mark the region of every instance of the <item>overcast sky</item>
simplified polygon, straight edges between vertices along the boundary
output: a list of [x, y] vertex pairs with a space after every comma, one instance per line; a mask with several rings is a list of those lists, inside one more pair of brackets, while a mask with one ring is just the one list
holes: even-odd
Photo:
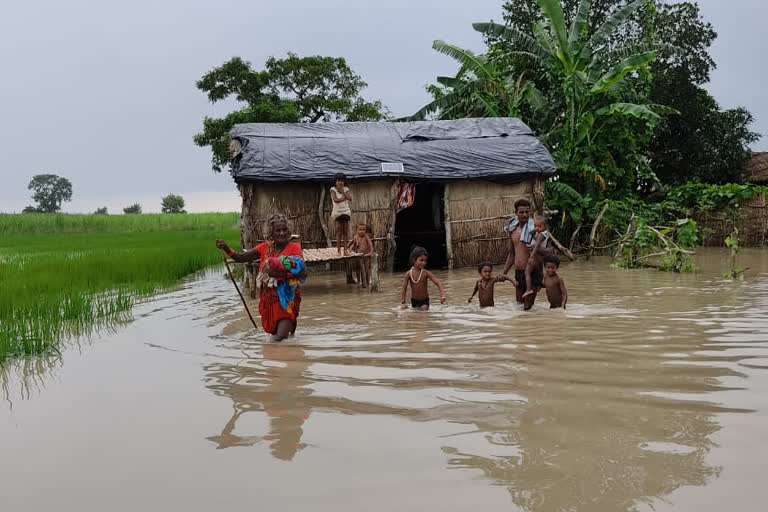
[[[500, 20], [502, 0], [394, 0], [385, 1], [297, 0], [200, 1], [196, 0], [48, 0], [3, 1], [0, 11], [0, 211], [18, 211], [31, 202], [26, 186], [33, 174], [52, 172], [69, 178], [74, 184], [74, 198], [63, 210], [87, 213], [104, 204], [115, 214], [128, 204], [140, 201], [146, 211], [159, 211], [160, 197], [170, 192], [184, 195], [190, 211], [238, 211], [240, 201], [229, 175], [211, 172], [208, 151], [191, 143], [204, 115], [221, 115], [227, 106], [213, 108], [194, 84], [206, 71], [237, 55], [260, 67], [267, 58], [291, 51], [304, 55], [342, 56], [369, 84], [365, 97], [382, 100], [396, 116], [412, 113], [428, 100], [424, 87], [437, 75], [455, 72], [454, 62], [430, 49], [433, 39], [441, 39], [482, 52], [482, 37], [471, 29], [472, 21]], [[720, 36], [711, 51], [719, 65], [709, 88], [723, 107], [746, 106], [756, 117], [755, 130], [768, 135], [768, 94], [768, 66], [764, 66], [764, 20], [768, 18], [768, 0], [699, 0], [705, 18], [714, 24]], [[768, 136], [754, 147], [768, 150]]]

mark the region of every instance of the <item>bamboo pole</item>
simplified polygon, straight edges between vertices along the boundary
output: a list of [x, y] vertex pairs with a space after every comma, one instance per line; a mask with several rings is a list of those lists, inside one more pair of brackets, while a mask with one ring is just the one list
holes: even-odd
[[387, 268], [388, 272], [394, 272], [394, 259], [396, 251], [396, 243], [395, 236], [397, 212], [397, 182], [394, 182], [391, 189], [391, 208], [392, 218], [390, 227], [387, 236]]
[[320, 198], [318, 208], [318, 216], [321, 227], [326, 240], [327, 247], [331, 247], [331, 241], [327, 224], [325, 220], [324, 210], [325, 194], [326, 196], [325, 185], [320, 185], [321, 190], [320, 193]]
[[[453, 220], [450, 221], [451, 224], [468, 223], [502, 219], [508, 219], [515, 216], [515, 214], [508, 214], [506, 215], [502, 215], [490, 217], [480, 218], [465, 219]], [[446, 224], [450, 223], [446, 219]]]
[[454, 265], [454, 258], [452, 238], [452, 233], [450, 205], [450, 183], [446, 183], [444, 187], [444, 213], [445, 217], [444, 221], [446, 246], [446, 252], [448, 263], [448, 270], [453, 269]]
[[[326, 247], [331, 247], [331, 239], [329, 234], [329, 230], [325, 219], [324, 210], [325, 195], [326, 195], [325, 185], [321, 184], [320, 187], [320, 197], [318, 207], [318, 217], [323, 233], [325, 237]], [[328, 271], [331, 269], [330, 263], [325, 265], [325, 270]], [[347, 279], [349, 283], [349, 276]]]

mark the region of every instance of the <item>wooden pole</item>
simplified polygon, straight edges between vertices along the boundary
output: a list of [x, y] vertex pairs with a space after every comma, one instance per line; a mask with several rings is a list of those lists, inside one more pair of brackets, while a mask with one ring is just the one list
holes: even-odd
[[324, 206], [326, 191], [324, 185], [320, 185], [321, 190], [320, 193], [320, 197], [318, 207], [318, 216], [321, 227], [326, 240], [326, 246], [331, 248], [331, 239], [329, 234], [329, 230], [325, 219], [324, 210]]
[[448, 269], [453, 269], [454, 265], [454, 260], [452, 236], [452, 229], [450, 207], [450, 183], [446, 183], [444, 187], [444, 213], [445, 217], [444, 222], [445, 230], [446, 250]]
[[531, 190], [532, 198], [534, 205], [534, 211], [543, 214], [544, 212], [544, 197], [545, 179], [540, 177], [536, 177], [533, 181]]
[[251, 322], [256, 330], [258, 331], [258, 327], [253, 317], [243, 296], [234, 278], [225, 255], [222, 251], [222, 258], [224, 263], [226, 267], [230, 278], [238, 294]]
[[374, 251], [370, 256], [371, 275], [370, 284], [370, 292], [379, 292], [379, 260], [378, 262], [379, 255]]
[[[320, 197], [318, 207], [318, 217], [326, 242], [326, 247], [331, 247], [332, 245], [328, 227], [325, 218], [324, 212], [325, 196], [326, 194], [325, 185], [321, 184], [320, 187]], [[325, 267], [325, 271], [329, 271], [331, 267], [329, 262]]]
[[391, 224], [387, 234], [387, 247], [386, 251], [387, 261], [386, 263], [388, 272], [394, 272], [394, 259], [396, 251], [396, 242], [395, 238], [396, 230], [397, 206], [397, 195], [398, 191], [397, 186], [397, 181], [395, 181], [392, 186], [391, 203], [391, 214], [392, 212]]
[[366, 256], [362, 256], [358, 259], [358, 263], [360, 270], [360, 276], [362, 283], [359, 284], [368, 284], [367, 288], [370, 286], [368, 273], [366, 267]]

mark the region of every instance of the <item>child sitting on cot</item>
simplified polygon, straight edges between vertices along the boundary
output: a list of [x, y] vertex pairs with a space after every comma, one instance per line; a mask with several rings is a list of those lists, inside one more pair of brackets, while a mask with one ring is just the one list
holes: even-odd
[[534, 218], [535, 241], [531, 247], [531, 251], [525, 271], [526, 291], [523, 295], [524, 298], [532, 294], [538, 293], [542, 286], [542, 275], [543, 257], [550, 254], [549, 246], [549, 234], [547, 230], [547, 222], [546, 217], [537, 214]]
[[494, 287], [496, 283], [509, 280], [507, 276], [502, 274], [497, 276], [492, 276], [493, 268], [493, 264], [489, 262], [483, 262], [478, 265], [478, 271], [482, 277], [476, 283], [475, 287], [471, 296], [468, 300], [469, 304], [477, 293], [479, 296], [479, 304], [481, 308], [494, 307]]
[[564, 280], [557, 273], [560, 263], [559, 259], [555, 254], [550, 254], [543, 257], [544, 265], [544, 272], [543, 285], [546, 289], [547, 297], [550, 303], [551, 309], [560, 308], [566, 309], [567, 301], [568, 296]]
[[[356, 228], [356, 233], [352, 240], [349, 242], [347, 247], [354, 253], [369, 255], [374, 251], [373, 243], [368, 234], [368, 226], [364, 223], [359, 223]], [[358, 282], [362, 288], [368, 288], [370, 279], [370, 259], [366, 258], [360, 263], [357, 263], [354, 269]], [[364, 265], [365, 272], [363, 276], [361, 265]]]
[[330, 195], [332, 203], [332, 209], [331, 218], [335, 223], [338, 254], [341, 254], [343, 247], [346, 252], [346, 241], [348, 237], [348, 228], [351, 217], [351, 213], [350, 202], [352, 198], [349, 188], [345, 186], [346, 178], [345, 174], [338, 172], [335, 176], [335, 185], [330, 190]]
[[428, 253], [423, 247], [413, 246], [410, 256], [411, 269], [405, 274], [401, 291], [401, 308], [405, 310], [407, 306], [406, 299], [406, 295], [409, 284], [411, 288], [411, 308], [425, 311], [429, 309], [430, 303], [427, 280], [430, 280], [437, 286], [440, 292], [440, 300], [441, 304], [445, 304], [447, 300], [445, 290], [441, 282], [429, 271], [425, 269], [428, 258]]

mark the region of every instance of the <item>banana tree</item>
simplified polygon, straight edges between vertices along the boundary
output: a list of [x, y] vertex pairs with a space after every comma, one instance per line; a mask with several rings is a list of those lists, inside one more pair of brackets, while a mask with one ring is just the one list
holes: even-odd
[[523, 103], [539, 108], [543, 107], [543, 98], [531, 83], [524, 80], [524, 73], [516, 78], [502, 74], [486, 55], [476, 55], [470, 51], [436, 39], [433, 44], [433, 49], [456, 60], [461, 65], [455, 77], [438, 76], [436, 80], [439, 85], [432, 85], [427, 89], [436, 98], [412, 115], [401, 120], [423, 120], [432, 114], [441, 119], [450, 119], [464, 117], [519, 117]]
[[582, 0], [570, 25], [566, 25], [560, 0], [538, 0], [544, 20], [534, 26], [531, 35], [512, 27], [494, 23], [477, 23], [472, 26], [484, 35], [508, 41], [508, 55], [525, 57], [534, 61], [539, 69], [543, 69], [561, 83], [562, 98], [560, 107], [555, 106], [554, 124], [544, 136], [563, 170], [585, 177], [591, 176], [593, 188], [605, 189], [607, 182], [600, 169], [605, 166], [604, 149], [595, 147], [605, 140], [599, 136], [608, 130], [615, 130], [617, 117], [639, 121], [642, 126], [636, 130], [647, 129], [660, 121], [663, 114], [673, 113], [673, 109], [651, 104], [640, 104], [623, 101], [627, 87], [625, 79], [630, 74], [641, 71], [656, 58], [658, 48], [651, 44], [637, 44], [616, 48], [609, 46], [614, 32], [649, 0], [637, 0], [618, 10], [589, 36], [588, 19], [592, 0]]

